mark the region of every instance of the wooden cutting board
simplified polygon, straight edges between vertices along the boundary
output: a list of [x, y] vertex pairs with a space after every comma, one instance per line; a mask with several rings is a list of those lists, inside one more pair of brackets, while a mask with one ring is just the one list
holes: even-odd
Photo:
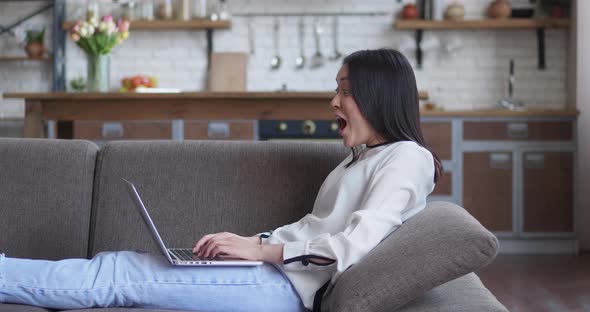
[[208, 91], [246, 91], [247, 85], [247, 72], [248, 54], [239, 52], [220, 52], [211, 54], [211, 62], [208, 80]]

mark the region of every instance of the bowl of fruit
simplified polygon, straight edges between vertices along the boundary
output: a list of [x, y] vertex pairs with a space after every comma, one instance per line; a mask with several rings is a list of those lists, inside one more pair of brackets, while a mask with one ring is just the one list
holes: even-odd
[[121, 85], [120, 92], [136, 92], [139, 87], [139, 89], [150, 88], [157, 88], [157, 81], [156, 77], [152, 76], [140, 75], [136, 75], [131, 77], [126, 77], [121, 80]]

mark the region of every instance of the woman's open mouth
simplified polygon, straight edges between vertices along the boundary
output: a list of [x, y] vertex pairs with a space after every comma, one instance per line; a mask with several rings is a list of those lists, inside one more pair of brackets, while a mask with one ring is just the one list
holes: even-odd
[[347, 121], [345, 119], [338, 117], [337, 116], [337, 121], [339, 125], [339, 133], [342, 134], [344, 130], [347, 126]]

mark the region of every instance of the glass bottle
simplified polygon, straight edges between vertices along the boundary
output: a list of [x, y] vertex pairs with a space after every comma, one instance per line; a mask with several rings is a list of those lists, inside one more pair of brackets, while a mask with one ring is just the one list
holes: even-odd
[[190, 4], [190, 0], [179, 0], [178, 3], [178, 8], [177, 19], [180, 20], [186, 21], [190, 20], [191, 16]]
[[207, 5], [207, 0], [194, 0], [192, 4], [192, 17], [198, 19], [207, 18], [207, 12], [208, 14]]
[[123, 11], [121, 15], [121, 18], [128, 21], [132, 21], [137, 19], [136, 12], [136, 5], [135, 1], [130, 1], [124, 4], [123, 5]]
[[150, 21], [154, 19], [154, 4], [153, 0], [142, 0], [141, 3], [140, 10], [141, 8], [141, 19], [146, 20], [150, 20]]
[[221, 20], [229, 20], [231, 16], [230, 15], [228, 8], [227, 2], [224, 0], [218, 0], [220, 1], [219, 4], [217, 12], [218, 12], [220, 21]]

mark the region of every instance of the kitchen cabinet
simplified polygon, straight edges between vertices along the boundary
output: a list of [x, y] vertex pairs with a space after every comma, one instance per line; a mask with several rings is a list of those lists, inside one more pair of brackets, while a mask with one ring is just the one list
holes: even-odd
[[573, 232], [573, 152], [525, 152], [523, 156], [523, 194], [524, 232]]
[[254, 131], [254, 121], [224, 121], [220, 122], [198, 121], [184, 121], [184, 138], [188, 140], [205, 140], [209, 139], [218, 140], [254, 140], [255, 136]]
[[75, 139], [82, 139], [96, 141], [121, 140], [138, 140], [143, 139], [147, 140], [172, 139], [172, 129], [170, 121], [119, 121], [113, 122], [91, 121], [75, 121], [74, 124], [73, 134]]
[[573, 130], [571, 122], [567, 121], [523, 121], [511, 122], [486, 121], [482, 122], [465, 122], [463, 128], [464, 140], [481, 140], [485, 141], [496, 140], [512, 140], [545, 141], [568, 141], [573, 139]]
[[575, 121], [569, 118], [534, 118], [530, 119], [510, 118], [504, 120], [480, 118], [476, 120], [463, 120], [460, 147], [462, 158], [461, 204], [488, 229], [510, 237], [551, 237], [556, 238], [573, 237], [574, 195], [574, 155], [576, 147], [575, 136]]
[[492, 231], [512, 231], [513, 227], [512, 211], [513, 191], [512, 174], [513, 176], [512, 154], [509, 150], [502, 152], [465, 152], [463, 155], [463, 207], [478, 220], [488, 229]]

